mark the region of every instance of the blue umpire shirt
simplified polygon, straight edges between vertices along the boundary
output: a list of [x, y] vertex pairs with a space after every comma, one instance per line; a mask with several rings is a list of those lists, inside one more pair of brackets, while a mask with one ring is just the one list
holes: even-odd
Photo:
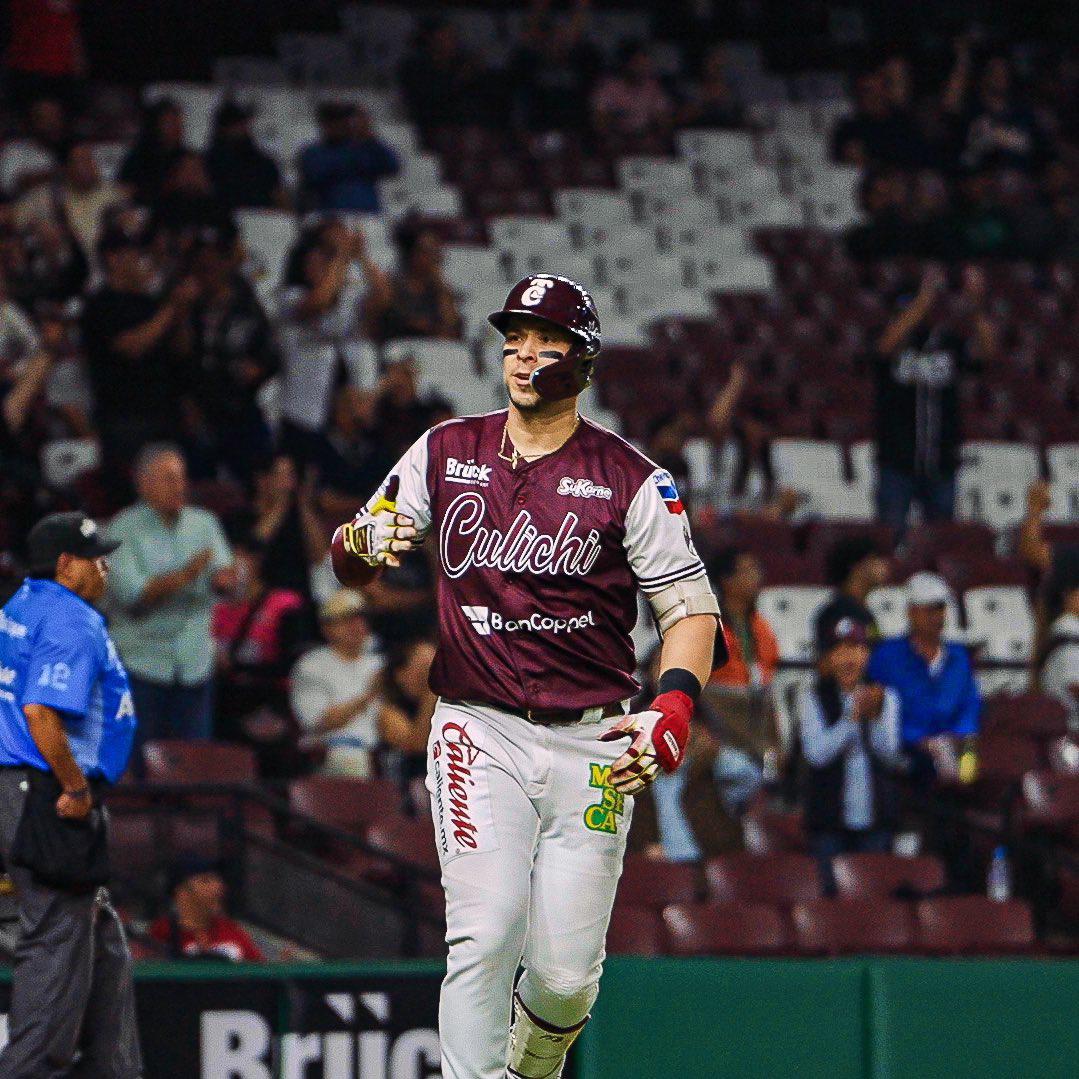
[[963, 736], [977, 734], [979, 727], [981, 701], [967, 648], [957, 643], [943, 642], [941, 659], [932, 669], [914, 649], [907, 636], [882, 641], [874, 650], [868, 668], [867, 679], [894, 689], [902, 703], [902, 736], [904, 744], [913, 745], [926, 738], [944, 734]]
[[74, 758], [86, 776], [114, 782], [123, 774], [132, 748], [136, 718], [126, 670], [109, 635], [104, 618], [95, 608], [65, 587], [51, 580], [28, 578], [0, 612], [0, 766], [31, 766], [48, 772], [49, 767], [31, 737], [23, 709], [28, 703], [49, 706], [61, 715]]

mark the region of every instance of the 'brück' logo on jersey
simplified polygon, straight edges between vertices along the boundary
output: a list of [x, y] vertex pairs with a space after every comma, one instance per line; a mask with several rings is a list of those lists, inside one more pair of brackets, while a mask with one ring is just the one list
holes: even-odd
[[448, 457], [446, 461], [445, 478], [447, 482], [485, 486], [489, 485], [491, 470], [491, 466], [484, 464], [478, 464], [473, 460], [461, 461], [453, 457]]
[[596, 626], [594, 612], [590, 610], [581, 615], [569, 618], [557, 618], [536, 612], [529, 616], [515, 619], [508, 619], [498, 612], [492, 611], [486, 606], [463, 605], [462, 610], [479, 636], [488, 636], [493, 633], [534, 632], [549, 632], [555, 635], [572, 633], [583, 628]]
[[556, 491], [560, 495], [582, 498], [596, 498], [608, 500], [612, 498], [611, 488], [598, 485], [588, 479], [574, 479], [570, 477], [562, 477]]

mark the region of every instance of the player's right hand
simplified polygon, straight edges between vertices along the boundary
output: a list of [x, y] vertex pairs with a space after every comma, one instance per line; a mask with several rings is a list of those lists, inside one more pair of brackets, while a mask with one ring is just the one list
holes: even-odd
[[371, 567], [400, 565], [399, 555], [415, 549], [418, 544], [418, 534], [413, 517], [397, 512], [396, 499], [399, 487], [399, 477], [392, 475], [387, 482], [386, 490], [372, 506], [358, 514], [351, 523], [344, 525], [339, 529], [341, 545], [345, 554], [359, 559]]

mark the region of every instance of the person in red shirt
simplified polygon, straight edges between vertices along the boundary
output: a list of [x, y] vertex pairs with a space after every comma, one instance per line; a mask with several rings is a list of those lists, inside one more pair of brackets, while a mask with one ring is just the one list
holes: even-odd
[[773, 681], [779, 660], [779, 647], [774, 631], [765, 618], [756, 611], [756, 604], [763, 582], [761, 563], [753, 553], [731, 546], [718, 553], [710, 565], [710, 576], [719, 593], [724, 617], [723, 630], [729, 658], [711, 672], [710, 684], [744, 688], [765, 688]]
[[225, 883], [216, 866], [208, 860], [193, 856], [180, 859], [173, 871], [172, 903], [169, 911], [154, 922], [149, 931], [151, 937], [165, 945], [171, 958], [224, 960], [236, 962], [265, 962], [265, 956], [240, 924], [227, 916], [225, 906], [227, 892]]

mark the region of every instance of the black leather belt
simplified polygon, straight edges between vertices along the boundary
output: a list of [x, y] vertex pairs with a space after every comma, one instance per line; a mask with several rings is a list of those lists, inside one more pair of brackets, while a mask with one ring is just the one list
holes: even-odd
[[[490, 706], [538, 725], [572, 724], [581, 722], [587, 712], [592, 712], [594, 708], [580, 709], [521, 709], [499, 704]], [[604, 719], [624, 715], [622, 701], [615, 701], [601, 706], [600, 718]], [[449, 704], [463, 704], [468, 702], [448, 700]], [[483, 706], [487, 702], [472, 702]]]

